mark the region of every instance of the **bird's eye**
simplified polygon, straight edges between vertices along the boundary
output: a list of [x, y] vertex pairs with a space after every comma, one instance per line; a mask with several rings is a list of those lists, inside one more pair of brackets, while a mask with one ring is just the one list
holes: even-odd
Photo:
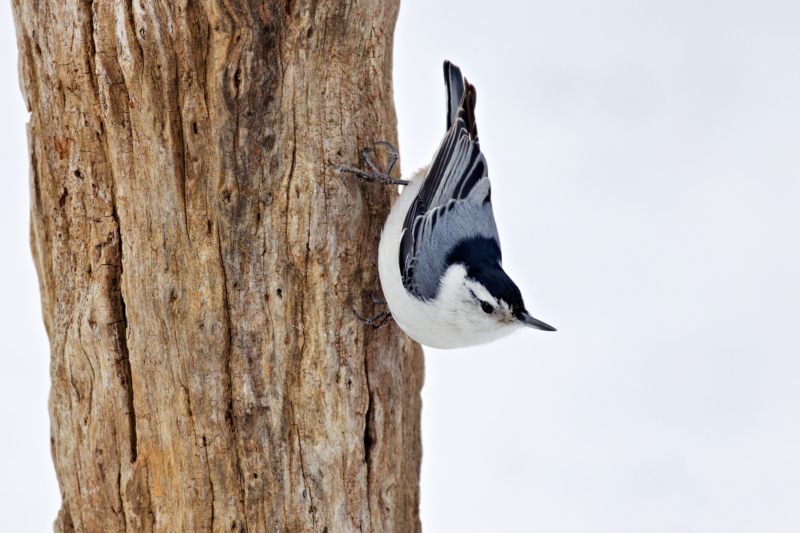
[[484, 301], [481, 301], [481, 307], [484, 312], [488, 314], [492, 314], [494, 310], [493, 306], [488, 303]]

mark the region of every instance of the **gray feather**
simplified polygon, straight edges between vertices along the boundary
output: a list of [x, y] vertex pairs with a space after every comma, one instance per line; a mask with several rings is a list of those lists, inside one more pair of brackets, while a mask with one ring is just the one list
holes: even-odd
[[[419, 224], [421, 231], [417, 240], [420, 244], [416, 255], [411, 259], [414, 270], [406, 288], [413, 294], [422, 300], [435, 299], [438, 293], [440, 281], [448, 266], [447, 261], [450, 252], [467, 237], [476, 237], [495, 238], [499, 244], [499, 238], [490, 202], [483, 203], [481, 194], [485, 195], [488, 191], [488, 177], [480, 185], [473, 190], [474, 194], [464, 200], [454, 201], [433, 211], [429, 211], [424, 217], [420, 217]], [[433, 225], [432, 221], [438, 212], [439, 220]]]
[[[423, 300], [434, 299], [438, 293], [439, 282], [447, 267], [446, 260], [450, 251], [466, 238], [480, 236], [499, 240], [490, 200], [490, 185], [486, 160], [480, 150], [474, 116], [475, 88], [461, 77], [460, 69], [446, 61], [444, 67], [445, 80], [448, 91], [448, 122], [452, 113], [454, 118], [435, 156], [422, 185], [406, 216], [400, 246], [399, 262], [404, 286], [410, 293]], [[452, 108], [454, 98], [458, 96], [458, 107]]]

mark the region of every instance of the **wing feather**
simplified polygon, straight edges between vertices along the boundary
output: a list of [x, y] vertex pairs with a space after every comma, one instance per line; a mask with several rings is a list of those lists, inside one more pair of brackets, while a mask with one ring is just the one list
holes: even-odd
[[446, 85], [446, 95], [448, 102], [446, 130], [449, 130], [456, 117], [460, 103], [462, 94], [464, 93], [464, 80], [459, 68], [448, 61], [444, 61], [444, 74]]
[[[481, 233], [496, 238], [497, 234], [490, 202], [488, 171], [485, 158], [480, 149], [474, 113], [476, 98], [475, 88], [464, 79], [458, 67], [446, 60], [444, 68], [448, 99], [448, 129], [436, 154], [420, 189], [406, 215], [400, 244], [399, 263], [404, 285], [411, 293], [422, 299], [434, 298], [438, 290], [438, 282], [448, 250], [440, 250], [437, 255], [431, 252], [430, 247], [455, 246], [468, 228], [479, 228]], [[467, 202], [475, 193], [482, 193], [469, 208], [459, 205]], [[425, 262], [419, 259], [425, 255]]]

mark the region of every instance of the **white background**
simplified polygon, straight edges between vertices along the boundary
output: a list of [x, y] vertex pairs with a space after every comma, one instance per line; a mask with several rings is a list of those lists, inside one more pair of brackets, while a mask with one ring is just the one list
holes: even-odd
[[[504, 265], [521, 289], [531, 314], [560, 329], [555, 333], [527, 331], [485, 347], [447, 352], [427, 349], [423, 415], [422, 519], [429, 532], [771, 533], [800, 531], [800, 3], [787, 1], [491, 2], [403, 2], [395, 40], [395, 94], [400, 132], [401, 165], [406, 174], [428, 162], [446, 128], [441, 60], [454, 60], [478, 90], [478, 128], [493, 182], [492, 198], [503, 245]], [[0, 531], [49, 531], [60, 500], [51, 462], [47, 410], [49, 351], [41, 319], [38, 288], [28, 245], [28, 192], [23, 103], [18, 89], [14, 29], [7, 1], [0, 22], [0, 155], [5, 173], [0, 201]]]

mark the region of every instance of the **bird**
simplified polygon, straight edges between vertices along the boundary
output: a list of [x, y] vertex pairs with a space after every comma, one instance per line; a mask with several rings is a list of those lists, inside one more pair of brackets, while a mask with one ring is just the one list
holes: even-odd
[[443, 65], [447, 99], [446, 133], [430, 164], [417, 172], [408, 180], [389, 177], [398, 157], [395, 147], [385, 142], [374, 143], [390, 150], [386, 171], [381, 172], [372, 161], [368, 147], [361, 152], [372, 173], [328, 162], [341, 173], [354, 175], [358, 180], [385, 186], [404, 185], [388, 216], [381, 235], [378, 256], [378, 271], [385, 301], [372, 295], [373, 302], [389, 307], [373, 317], [363, 318], [354, 311], [356, 318], [375, 328], [383, 328], [392, 318], [406, 334], [421, 344], [437, 349], [453, 349], [489, 343], [524, 327], [555, 332], [553, 327], [531, 316], [526, 309], [519, 289], [503, 269], [500, 242], [491, 202], [491, 186], [486, 159], [480, 148], [475, 116], [476, 90], [463, 76], [459, 67], [446, 60]]

